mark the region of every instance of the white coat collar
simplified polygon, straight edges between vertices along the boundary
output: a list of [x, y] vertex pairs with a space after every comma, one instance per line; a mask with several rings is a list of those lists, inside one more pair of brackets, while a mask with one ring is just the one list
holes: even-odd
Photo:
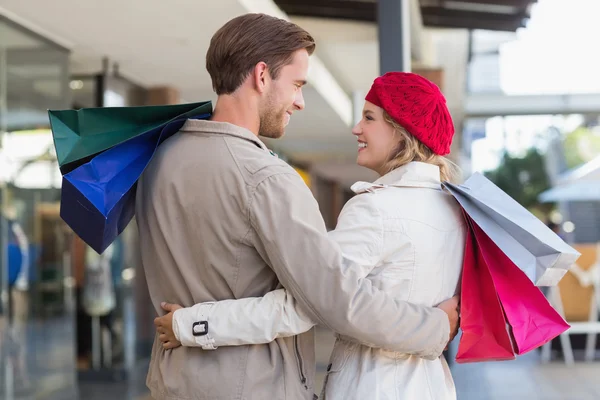
[[437, 189], [441, 189], [440, 172], [439, 167], [432, 164], [420, 162], [411, 162], [401, 166], [381, 177], [372, 183], [360, 181], [351, 186], [351, 190], [358, 194], [368, 192], [372, 192], [378, 189], [389, 187], [416, 187]]

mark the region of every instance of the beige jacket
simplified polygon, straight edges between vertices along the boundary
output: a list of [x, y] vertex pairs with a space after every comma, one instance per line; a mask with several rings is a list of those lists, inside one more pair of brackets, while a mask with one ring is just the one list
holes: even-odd
[[[339, 245], [328, 236], [316, 201], [298, 174], [286, 163], [273, 156], [256, 136], [244, 129], [231, 124], [189, 119], [179, 133], [163, 144], [139, 182], [136, 209], [143, 263], [152, 301], [157, 312], [161, 315], [160, 302], [165, 301], [189, 306], [204, 302], [262, 296], [284, 286], [297, 302], [297, 308], [311, 320], [322, 324], [339, 333], [369, 344], [405, 353], [431, 357], [441, 354], [449, 336], [449, 324], [445, 313], [439, 309], [403, 302], [375, 287], [354, 261], [343, 257]], [[315, 369], [313, 331], [276, 340], [267, 344], [225, 347], [212, 351], [186, 347], [164, 351], [156, 337], [147, 382], [155, 399], [177, 399], [218, 400], [313, 399]], [[205, 315], [186, 328], [203, 338], [205, 348], [212, 348], [210, 315]], [[367, 236], [375, 233], [366, 229]]]

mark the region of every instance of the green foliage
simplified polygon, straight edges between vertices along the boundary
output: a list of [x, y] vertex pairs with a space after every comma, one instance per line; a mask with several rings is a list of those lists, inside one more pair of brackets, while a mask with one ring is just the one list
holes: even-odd
[[552, 204], [543, 204], [538, 202], [538, 197], [541, 193], [550, 188], [550, 183], [545, 168], [543, 155], [535, 148], [530, 148], [523, 157], [516, 157], [509, 154], [505, 153], [498, 168], [492, 171], [486, 172], [485, 176], [493, 182], [510, 196], [527, 209], [541, 217], [546, 215], [552, 210]]

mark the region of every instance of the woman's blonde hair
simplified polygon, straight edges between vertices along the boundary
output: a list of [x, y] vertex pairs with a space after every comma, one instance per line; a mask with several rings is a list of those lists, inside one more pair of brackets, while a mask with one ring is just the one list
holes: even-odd
[[442, 156], [436, 154], [428, 147], [412, 135], [392, 118], [385, 110], [383, 113], [385, 121], [391, 124], [396, 134], [400, 135], [400, 139], [397, 148], [393, 149], [384, 169], [389, 172], [412, 161], [417, 161], [432, 164], [438, 166], [440, 170], [440, 179], [442, 182], [447, 181], [451, 182], [456, 179], [459, 172], [458, 166], [448, 159]]

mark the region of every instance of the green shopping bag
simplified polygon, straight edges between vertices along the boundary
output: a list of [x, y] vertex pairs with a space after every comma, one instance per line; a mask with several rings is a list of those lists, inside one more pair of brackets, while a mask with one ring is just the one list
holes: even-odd
[[52, 110], [48, 111], [59, 167], [63, 175], [91, 160], [96, 155], [119, 144], [176, 120], [212, 112], [212, 102], [202, 102], [185, 104], [154, 106], [89, 108], [77, 110]]

